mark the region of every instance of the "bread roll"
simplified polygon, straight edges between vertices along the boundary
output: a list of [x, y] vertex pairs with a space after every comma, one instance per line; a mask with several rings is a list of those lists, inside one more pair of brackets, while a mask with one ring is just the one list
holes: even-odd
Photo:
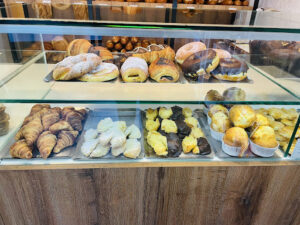
[[84, 53], [88, 53], [92, 45], [88, 40], [82, 39], [76, 39], [71, 42], [70, 42], [68, 46], [67, 51], [68, 56], [73, 56]]

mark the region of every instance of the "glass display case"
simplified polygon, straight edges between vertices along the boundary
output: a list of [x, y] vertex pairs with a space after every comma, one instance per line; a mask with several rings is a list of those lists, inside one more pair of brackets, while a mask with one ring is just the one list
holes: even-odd
[[[288, 17], [282, 13], [257, 12], [253, 21], [253, 11], [238, 11], [222, 24], [213, 10], [210, 15], [216, 16], [215, 22], [203, 23], [198, 19], [190, 23], [180, 19], [172, 21], [172, 14], [167, 21], [135, 17], [131, 20], [122, 19], [113, 21], [108, 12], [112, 6], [99, 5], [109, 19], [77, 20], [73, 18], [63, 19], [27, 19], [1, 18], [0, 23], [1, 42], [0, 63], [0, 114], [2, 118], [0, 125], [0, 149], [1, 165], [45, 165], [120, 164], [147, 165], [180, 163], [184, 165], [196, 163], [241, 162], [287, 162], [299, 159], [299, 146], [300, 131], [299, 126], [300, 94], [299, 90], [300, 28], [299, 22], [286, 27], [292, 16]], [[164, 9], [154, 7], [141, 10], [151, 10], [159, 15]], [[274, 24], [269, 18], [274, 18], [282, 24]], [[204, 12], [195, 10], [198, 17]]]

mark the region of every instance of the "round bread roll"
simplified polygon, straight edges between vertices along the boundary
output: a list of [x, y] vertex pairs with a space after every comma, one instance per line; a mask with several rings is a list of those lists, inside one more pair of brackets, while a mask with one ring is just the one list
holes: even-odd
[[148, 66], [145, 60], [137, 57], [130, 57], [126, 59], [121, 68], [121, 72], [122, 78], [124, 81], [125, 82], [144, 82], [148, 77]]
[[88, 53], [92, 45], [88, 40], [82, 39], [76, 39], [71, 42], [70, 42], [68, 46], [67, 51], [68, 56], [73, 56], [84, 53]]
[[227, 130], [223, 138], [224, 143], [230, 146], [236, 147], [240, 147], [241, 149], [239, 156], [240, 157], [242, 157], [247, 149], [249, 144], [248, 135], [244, 129], [239, 127], [232, 127]]
[[120, 43], [116, 43], [118, 44], [115, 44], [114, 48], [117, 50], [121, 50], [122, 49], [122, 45]]
[[183, 46], [177, 50], [175, 57], [176, 62], [180, 64], [182, 64], [185, 60], [186, 59], [193, 54], [200, 51], [205, 50], [206, 50], [206, 45], [204, 43], [200, 42], [192, 42]]
[[136, 43], [140, 40], [136, 37], [131, 37], [130, 41], [133, 43]]
[[154, 80], [160, 83], [164, 83], [175, 82], [179, 79], [179, 72], [176, 66], [173, 62], [173, 61], [163, 58], [160, 58], [151, 63], [151, 64], [149, 68], [150, 77]]
[[128, 42], [125, 47], [126, 50], [129, 51], [133, 50], [133, 46], [131, 42]]
[[251, 126], [252, 126], [256, 119], [256, 114], [252, 107], [245, 105], [236, 105], [232, 107], [229, 112], [229, 117], [234, 126], [243, 128], [247, 128]]
[[118, 43], [120, 41], [120, 37], [118, 36], [113, 36], [112, 39], [113, 44], [114, 43]]
[[68, 47], [68, 43], [64, 37], [60, 36], [56, 36], [51, 42], [54, 50], [59, 51], [66, 51]]
[[128, 37], [121, 37], [121, 41], [120, 41], [122, 45], [126, 45], [128, 43], [129, 39]]
[[82, 81], [93, 82], [100, 82], [109, 81], [115, 79], [119, 76], [119, 71], [116, 65], [115, 65], [111, 63], [102, 63], [95, 68], [95, 69], [79, 78], [78, 80]]
[[108, 49], [112, 49], [114, 46], [113, 42], [111, 41], [113, 40], [107, 40], [106, 42], [106, 46]]

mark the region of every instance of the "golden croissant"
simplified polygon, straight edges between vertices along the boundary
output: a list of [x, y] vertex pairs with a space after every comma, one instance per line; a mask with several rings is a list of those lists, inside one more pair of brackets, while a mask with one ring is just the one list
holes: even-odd
[[68, 131], [72, 131], [74, 130], [70, 124], [66, 121], [62, 120], [60, 120], [49, 127], [49, 131], [54, 134], [57, 134], [58, 132], [63, 130]]
[[48, 104], [35, 104], [31, 109], [30, 115], [34, 115], [36, 113], [40, 111], [44, 108], [50, 109], [50, 105]]
[[22, 137], [24, 137], [26, 141], [29, 146], [32, 146], [38, 138], [42, 131], [43, 131], [43, 127], [40, 118], [36, 117], [23, 127], [21, 128], [22, 130]]
[[75, 108], [71, 106], [67, 106], [69, 107], [64, 107], [61, 111], [61, 117], [64, 119], [66, 117], [67, 113], [68, 113], [75, 110]]
[[55, 110], [49, 110], [48, 113], [44, 114], [42, 117], [42, 122], [44, 130], [48, 130], [50, 126], [54, 124], [55, 123], [60, 120], [60, 114]]
[[75, 111], [71, 111], [67, 113], [65, 117], [65, 121], [69, 122], [70, 124], [73, 128], [74, 129], [78, 131], [81, 131], [82, 129], [82, 121], [84, 118], [81, 114]]
[[19, 158], [29, 159], [32, 158], [32, 148], [29, 147], [24, 139], [22, 139], [13, 144], [10, 148], [10, 154], [12, 157]]
[[37, 147], [39, 151], [42, 158], [46, 159], [51, 153], [53, 149], [56, 144], [57, 139], [55, 135], [54, 135], [49, 131], [44, 131], [39, 137], [37, 141]]
[[49, 109], [47, 108], [43, 108], [43, 109], [39, 111], [34, 113], [35, 114], [28, 115], [24, 120], [22, 126], [26, 125], [28, 123], [32, 120], [37, 117], [40, 118], [42, 118], [43, 115], [47, 113], [48, 113]]
[[65, 148], [73, 145], [74, 144], [77, 137], [79, 133], [78, 131], [61, 131], [58, 136], [57, 144], [56, 145], [53, 151], [56, 153], [58, 153]]

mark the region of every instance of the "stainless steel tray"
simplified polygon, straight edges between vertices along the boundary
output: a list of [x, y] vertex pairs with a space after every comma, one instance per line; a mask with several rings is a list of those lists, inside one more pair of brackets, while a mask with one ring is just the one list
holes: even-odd
[[[96, 109], [94, 110], [89, 112], [89, 115], [84, 127], [82, 135], [79, 137], [78, 142], [76, 149], [76, 153], [73, 158], [75, 160], [83, 160], [116, 159], [122, 159], [126, 160], [130, 159], [126, 157], [121, 154], [121, 155], [117, 157], [113, 156], [110, 151], [107, 155], [103, 156], [105, 157], [95, 158], [90, 158], [83, 155], [80, 150], [82, 145], [84, 141], [84, 135], [86, 131], [87, 130], [93, 128], [91, 129], [96, 129], [99, 122], [101, 120], [107, 117], [111, 117], [113, 121], [117, 121], [117, 120], [126, 122], [127, 127], [131, 125], [132, 124], [134, 124], [140, 129], [142, 137], [143, 137], [143, 133], [141, 117], [141, 111], [138, 109]], [[139, 140], [141, 144], [141, 152], [139, 156], [136, 158], [143, 158], [144, 156], [143, 145], [143, 139], [144, 138], [139, 139]]]

